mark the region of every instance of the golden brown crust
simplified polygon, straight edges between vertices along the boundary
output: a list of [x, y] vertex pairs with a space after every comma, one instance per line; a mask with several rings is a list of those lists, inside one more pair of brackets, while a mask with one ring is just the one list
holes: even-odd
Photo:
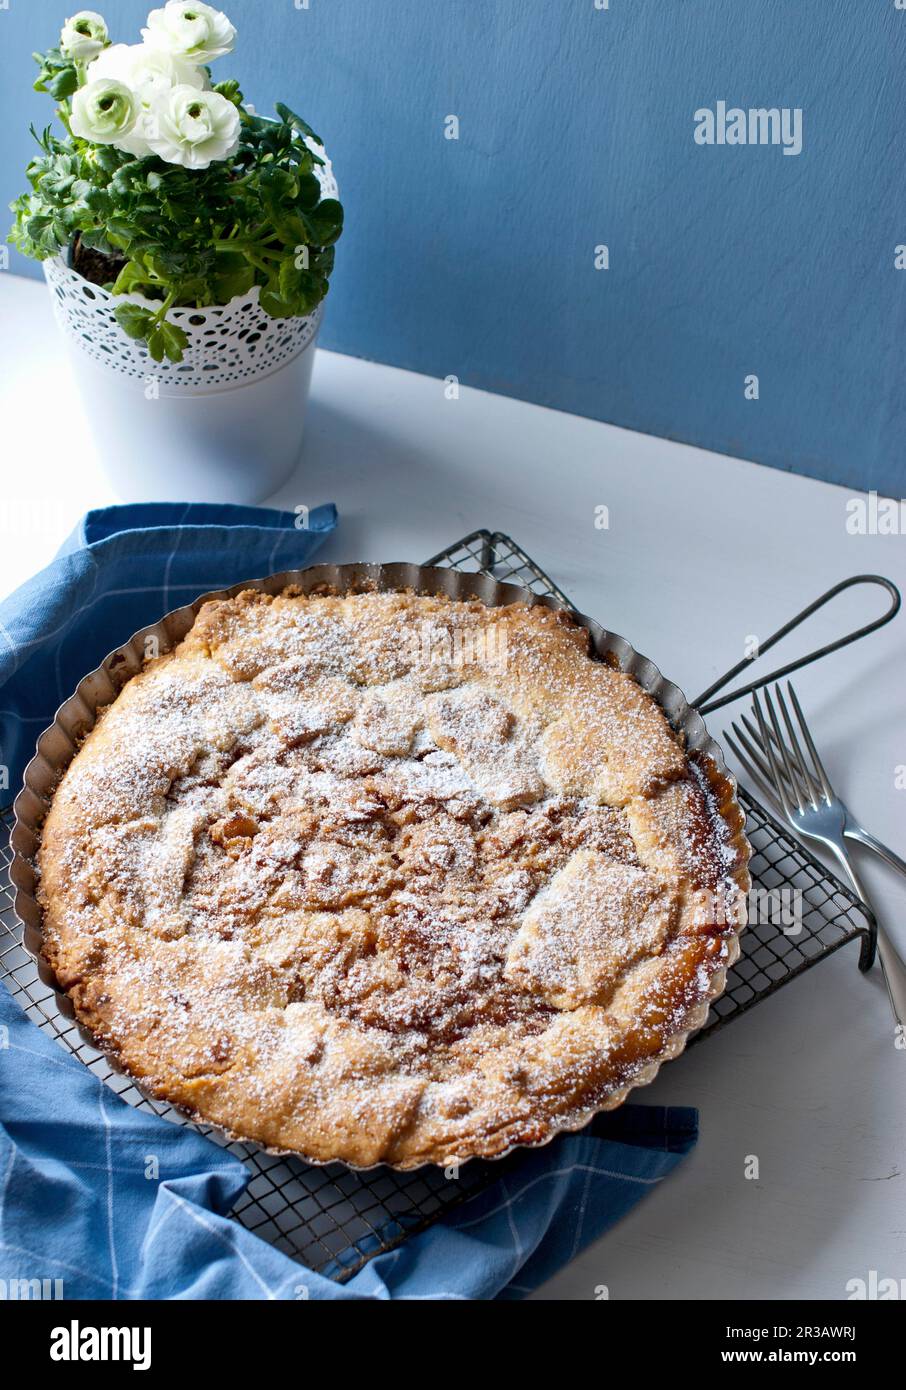
[[61, 782], [44, 827], [39, 859], [45, 954], [85, 1026], [149, 1092], [233, 1133], [314, 1159], [407, 1166], [497, 1154], [515, 1143], [538, 1142], [593, 1108], [613, 1104], [648, 1065], [671, 1053], [734, 951], [748, 885], [740, 814], [729, 783], [707, 759], [688, 758], [657, 705], [631, 678], [587, 657], [587, 634], [560, 612], [522, 604], [499, 608], [407, 593], [311, 596], [247, 592], [205, 605], [184, 642], [132, 679], [86, 740]]

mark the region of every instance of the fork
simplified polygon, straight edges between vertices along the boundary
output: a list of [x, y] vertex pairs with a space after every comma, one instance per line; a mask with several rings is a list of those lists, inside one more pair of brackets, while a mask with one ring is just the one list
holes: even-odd
[[[833, 792], [823, 766], [808, 732], [794, 689], [788, 681], [788, 689], [815, 764], [824, 797], [839, 803], [844, 815], [844, 835], [870, 849], [890, 866], [906, 878], [906, 861], [865, 828], [853, 815], [844, 802]], [[773, 788], [771, 770], [761, 751], [761, 733], [744, 714], [740, 722], [748, 733], [749, 739], [735, 720], [732, 725], [738, 740], [748, 751], [747, 759], [727, 733], [726, 737], [737, 757], [770, 800], [775, 808], [783, 814], [783, 807]], [[768, 734], [776, 752], [781, 753], [774, 735], [769, 726]], [[777, 769], [785, 778], [785, 768], [781, 763]]]
[[[787, 681], [787, 689], [811, 763], [806, 760], [780, 686], [774, 687], [789, 744], [785, 740], [770, 691], [765, 688], [764, 695], [770, 722], [769, 728], [757, 693], [752, 697], [757, 729], [743, 716], [744, 731], [736, 721], [731, 724], [738, 743], [727, 733], [727, 743], [755, 781], [780, 808], [788, 821], [801, 837], [821, 844], [835, 857], [858, 895], [875, 917], [870, 900], [850, 857], [845, 841], [846, 835], [866, 845], [906, 875], [906, 863], [857, 823], [841, 800], [834, 792], [812, 738], [792, 684]], [[906, 1022], [906, 966], [889, 936], [878, 923], [878, 954], [896, 1021], [900, 1026]]]

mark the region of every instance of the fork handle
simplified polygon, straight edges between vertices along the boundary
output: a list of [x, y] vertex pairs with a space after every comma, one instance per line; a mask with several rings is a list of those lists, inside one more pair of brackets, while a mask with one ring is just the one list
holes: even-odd
[[844, 872], [856, 894], [874, 914], [874, 910], [867, 892], [844, 846], [826, 838], [823, 843], [834, 855]]
[[906, 965], [887, 933], [879, 926], [877, 942], [878, 955], [887, 986], [889, 997], [897, 1023], [902, 1026], [906, 1024]]
[[848, 824], [845, 828], [845, 833], [848, 837], [857, 841], [873, 851], [891, 867], [906, 877], [906, 862], [868, 831], [858, 824]]
[[[899, 1026], [906, 1025], [906, 965], [893, 942], [879, 922], [877, 932], [877, 952], [895, 1019]], [[827, 840], [826, 845], [834, 854], [850, 881], [857, 895], [877, 919], [870, 900], [844, 847]]]

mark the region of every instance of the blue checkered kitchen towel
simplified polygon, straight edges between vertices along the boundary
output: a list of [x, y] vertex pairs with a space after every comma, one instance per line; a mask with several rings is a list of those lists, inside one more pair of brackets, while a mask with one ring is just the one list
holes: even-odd
[[[196, 1132], [130, 1107], [27, 1019], [5, 990], [0, 990], [0, 1295], [24, 1289], [20, 1281], [45, 1280], [66, 1299], [200, 1298], [205, 1299], [459, 1299], [520, 1298], [543, 1282], [624, 1214], [693, 1148], [697, 1135], [696, 1111], [631, 1105], [520, 1159], [498, 1182], [395, 1250], [377, 1257], [343, 1286], [304, 1268], [228, 1217], [251, 1176], [240, 1161]], [[14, 791], [38, 735], [82, 676], [131, 633], [206, 590], [304, 563], [337, 523], [332, 506], [311, 512], [306, 530], [296, 529], [296, 515], [248, 508], [169, 504], [115, 508], [89, 514], [54, 563], [0, 606], [0, 755]], [[612, 1273], [603, 1262], [598, 1283], [609, 1284]]]

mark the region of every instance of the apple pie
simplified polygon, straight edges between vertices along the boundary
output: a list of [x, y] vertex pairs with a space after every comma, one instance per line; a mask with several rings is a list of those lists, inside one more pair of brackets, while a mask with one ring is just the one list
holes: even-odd
[[632, 677], [589, 655], [588, 633], [564, 612], [525, 602], [501, 607], [409, 592], [306, 595], [291, 587], [274, 596], [252, 590], [205, 604], [177, 648], [146, 663], [102, 714], [61, 779], [44, 826], [38, 859], [45, 957], [90, 1034], [148, 1093], [238, 1137], [317, 1160], [410, 1167], [499, 1154], [516, 1144], [536, 1144], [614, 1104], [678, 1050], [720, 988], [744, 921], [748, 852], [732, 784], [708, 757], [687, 752], [659, 707]]

